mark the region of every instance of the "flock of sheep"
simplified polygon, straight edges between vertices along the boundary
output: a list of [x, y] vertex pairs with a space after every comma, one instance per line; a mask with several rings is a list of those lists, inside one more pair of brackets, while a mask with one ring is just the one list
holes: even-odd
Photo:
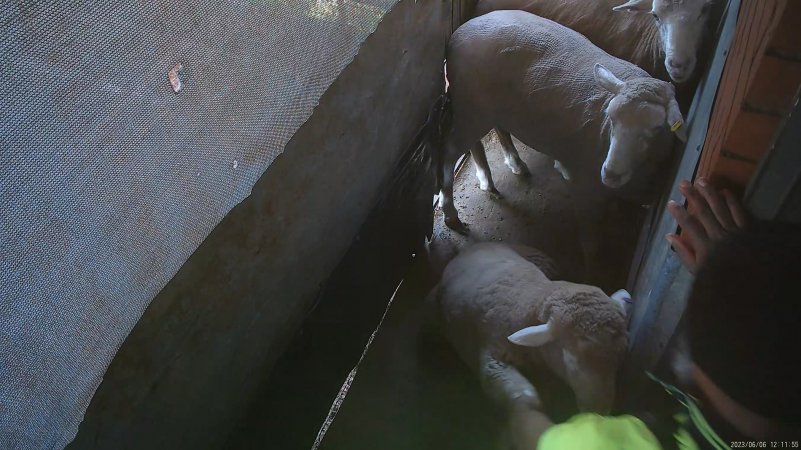
[[[459, 220], [453, 197], [454, 165], [469, 148], [481, 189], [498, 196], [480, 139], [494, 128], [501, 141], [506, 166], [517, 176], [530, 173], [512, 143], [511, 134], [532, 148], [551, 157], [569, 184], [583, 214], [579, 218], [585, 260], [589, 266], [598, 261], [598, 236], [591, 235], [607, 195], [648, 177], [666, 161], [675, 139], [686, 139], [676, 86], [681, 91], [694, 76], [698, 51], [710, 18], [710, 0], [631, 0], [623, 4], [613, 0], [478, 0], [475, 17], [455, 31], [447, 48], [448, 125], [440, 130], [441, 203], [447, 227], [463, 232], [467, 227]], [[438, 304], [443, 332], [464, 361], [479, 375], [486, 394], [507, 411], [515, 449], [536, 448], [536, 416], [529, 413], [541, 407], [536, 388], [521, 374], [521, 369], [548, 367], [573, 389], [580, 410], [608, 413], [614, 401], [616, 374], [627, 350], [626, 316], [621, 298], [611, 298], [597, 287], [555, 280], [546, 255], [533, 262], [508, 246], [494, 242], [470, 245], [446, 266], [442, 279], [429, 296]]]

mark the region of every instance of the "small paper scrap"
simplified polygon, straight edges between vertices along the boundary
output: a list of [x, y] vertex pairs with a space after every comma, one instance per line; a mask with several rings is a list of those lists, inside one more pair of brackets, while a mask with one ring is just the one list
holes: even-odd
[[175, 93], [177, 93], [181, 91], [183, 87], [181, 76], [183, 71], [183, 67], [181, 63], [176, 65], [169, 71], [168, 75], [171, 86]]

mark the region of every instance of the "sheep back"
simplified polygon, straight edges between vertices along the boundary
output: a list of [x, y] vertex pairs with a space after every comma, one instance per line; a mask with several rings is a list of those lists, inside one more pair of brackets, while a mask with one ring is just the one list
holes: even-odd
[[448, 77], [455, 111], [471, 111], [484, 117], [489, 126], [500, 126], [540, 151], [568, 163], [586, 148], [595, 149], [601, 159], [607, 144], [602, 136], [605, 117], [604, 109], [611, 98], [609, 93], [595, 83], [593, 70], [596, 63], [601, 63], [623, 80], [649, 76], [646, 72], [629, 62], [613, 57], [594, 45], [582, 35], [554, 22], [523, 11], [503, 10], [490, 13], [470, 20], [454, 32], [448, 47]]
[[[506, 245], [495, 243], [481, 243], [469, 246], [453, 259], [446, 267], [438, 287], [438, 300], [440, 305], [443, 332], [466, 363], [477, 370], [481, 352], [488, 352], [497, 358], [510, 362], [519, 358], [518, 349], [506, 340], [507, 336], [526, 326], [543, 323], [540, 316], [542, 303], [556, 287], [537, 266]], [[537, 258], [547, 262], [551, 260], [539, 252]]]

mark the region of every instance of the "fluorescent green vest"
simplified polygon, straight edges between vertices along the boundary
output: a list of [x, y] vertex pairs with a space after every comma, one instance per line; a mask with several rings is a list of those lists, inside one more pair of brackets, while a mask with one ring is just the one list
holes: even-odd
[[574, 416], [567, 422], [553, 426], [546, 430], [538, 442], [537, 450], [567, 450], [571, 449], [582, 450], [661, 450], [661, 446], [656, 438], [640, 419], [629, 415], [611, 417], [585, 413]]
[[[662, 448], [658, 440], [640, 419], [629, 415], [613, 417], [585, 413], [574, 416], [567, 422], [555, 425], [545, 431], [538, 442], [537, 450], [661, 450]], [[693, 439], [688, 429], [689, 425], [695, 427], [712, 449], [723, 450], [730, 448], [708, 425], [694, 399], [677, 388], [660, 380], [648, 372], [648, 376], [658, 383], [684, 406], [687, 412], [673, 416], [679, 426], [674, 436], [679, 450], [698, 450], [699, 446]]]

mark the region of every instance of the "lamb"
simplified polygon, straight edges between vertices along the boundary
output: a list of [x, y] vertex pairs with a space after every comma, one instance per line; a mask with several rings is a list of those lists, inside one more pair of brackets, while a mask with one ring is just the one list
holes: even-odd
[[[485, 393], [508, 414], [518, 448], [535, 448], [537, 414], [542, 408], [536, 389], [522, 373], [532, 370], [548, 369], [567, 382], [574, 392], [580, 409], [604, 414], [609, 412], [614, 399], [616, 374], [626, 352], [627, 342], [624, 308], [621, 302], [607, 296], [598, 287], [551, 280], [534, 264], [510, 247], [499, 243], [480, 243], [467, 246], [446, 266], [439, 284], [432, 290], [430, 299], [438, 303], [443, 333], [460, 357], [479, 378]], [[548, 257], [541, 254], [536, 260], [548, 262]]]
[[[470, 147], [481, 189], [498, 196], [480, 139], [495, 126], [509, 131], [531, 147], [555, 159], [571, 181], [583, 236], [582, 243], [587, 264], [597, 261], [598, 241], [592, 236], [609, 192], [633, 187], [646, 180], [667, 157], [673, 142], [671, 129], [683, 140], [682, 118], [672, 84], [651, 77], [635, 65], [608, 55], [578, 33], [554, 22], [525, 12], [512, 10], [494, 12], [472, 19], [456, 30], [449, 43], [447, 57], [451, 121], [441, 139], [443, 145], [440, 177], [441, 203], [447, 226], [461, 232], [468, 230], [460, 220], [453, 201], [454, 166], [457, 159]], [[506, 165], [515, 173], [525, 173], [525, 166], [515, 148], [503, 148]]]

